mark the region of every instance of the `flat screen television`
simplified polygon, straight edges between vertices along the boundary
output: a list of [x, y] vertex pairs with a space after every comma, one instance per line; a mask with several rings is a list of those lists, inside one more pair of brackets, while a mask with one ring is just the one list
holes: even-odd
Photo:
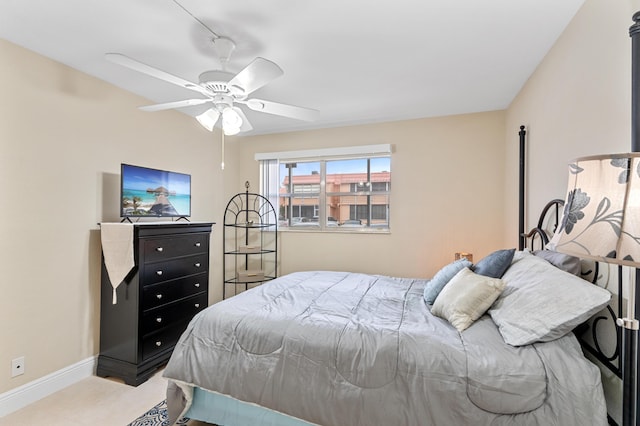
[[125, 164], [121, 164], [121, 217], [125, 218], [136, 217], [191, 217], [191, 176], [187, 174]]

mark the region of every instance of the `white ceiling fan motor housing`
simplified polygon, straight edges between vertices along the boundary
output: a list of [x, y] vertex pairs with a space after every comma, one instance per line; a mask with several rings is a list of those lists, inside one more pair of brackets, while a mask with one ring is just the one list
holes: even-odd
[[229, 93], [229, 89], [227, 83], [233, 78], [234, 74], [225, 71], [217, 70], [213, 70], [211, 71], [205, 71], [199, 75], [199, 81], [201, 86], [215, 93]]

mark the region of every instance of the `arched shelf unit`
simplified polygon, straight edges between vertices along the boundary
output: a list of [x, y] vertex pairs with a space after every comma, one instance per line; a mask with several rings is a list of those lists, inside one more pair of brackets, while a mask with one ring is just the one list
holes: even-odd
[[223, 299], [277, 277], [277, 215], [273, 205], [267, 198], [261, 195], [249, 192], [249, 182], [245, 182], [246, 191], [233, 196], [228, 203], [225, 210], [223, 226]]

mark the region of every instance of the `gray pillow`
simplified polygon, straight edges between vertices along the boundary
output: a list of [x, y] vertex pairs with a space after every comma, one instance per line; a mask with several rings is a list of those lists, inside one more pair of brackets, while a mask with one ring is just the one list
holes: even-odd
[[477, 274], [494, 278], [501, 278], [504, 274], [511, 264], [516, 249], [505, 249], [493, 252], [478, 262], [471, 270]]
[[611, 298], [610, 292], [553, 266], [548, 262], [527, 252], [520, 252], [517, 258], [502, 278], [506, 284], [504, 291], [488, 311], [497, 326], [506, 343], [515, 346], [525, 345], [533, 343], [550, 341], [563, 336], [606, 306]]
[[442, 268], [426, 285], [424, 291], [424, 299], [427, 304], [432, 305], [439, 294], [447, 283], [459, 272], [466, 267], [467, 268], [471, 268], [472, 263], [466, 259], [462, 258], [451, 263]]
[[532, 252], [534, 255], [544, 259], [556, 267], [562, 270], [581, 277], [581, 262], [579, 258], [574, 256], [549, 250], [537, 250]]

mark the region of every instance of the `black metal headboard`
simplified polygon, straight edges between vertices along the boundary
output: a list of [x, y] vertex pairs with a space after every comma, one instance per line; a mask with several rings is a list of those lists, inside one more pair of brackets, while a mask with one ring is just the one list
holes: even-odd
[[523, 249], [526, 247], [534, 251], [536, 242], [540, 242], [540, 249], [544, 249], [549, 242], [548, 228], [544, 224], [549, 224], [549, 220], [551, 220], [551, 233], [555, 232], [560, 222], [560, 210], [564, 205], [564, 200], [560, 199], [554, 199], [547, 203], [541, 212], [536, 226], [527, 233], [522, 235], [524, 243]]

